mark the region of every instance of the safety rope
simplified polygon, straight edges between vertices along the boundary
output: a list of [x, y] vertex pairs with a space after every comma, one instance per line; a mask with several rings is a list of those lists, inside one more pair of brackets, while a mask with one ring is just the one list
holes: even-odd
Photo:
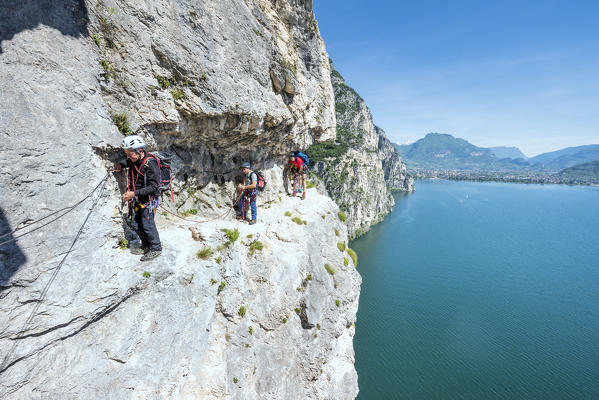
[[[109, 172], [107, 175], [101, 182], [102, 186], [97, 196], [93, 202], [85, 219], [79, 229], [74, 239], [66, 253], [58, 265], [54, 270], [51, 277], [42, 291], [32, 311], [22, 327], [16, 337], [10, 339], [14, 341], [14, 343], [9, 351], [5, 356], [0, 367], [0, 375], [14, 364], [27, 357], [26, 355], [6, 364], [12, 354], [15, 350], [19, 339], [21, 339], [26, 329], [34, 319], [40, 306], [44, 300], [50, 287], [54, 281], [58, 273], [80, 237], [86, 224], [100, 199], [101, 199], [105, 189]], [[92, 193], [94, 193], [99, 186], [98, 185], [86, 198], [90, 197]]]
[[227, 216], [238, 202], [245, 192], [245, 191], [246, 190], [242, 191], [238, 198], [234, 201], [232, 206], [230, 208], [229, 207], [225, 213], [214, 218], [203, 221], [201, 221], [193, 220], [182, 217], [179, 215], [172, 212], [160, 205], [159, 206], [161, 209], [169, 214], [174, 216], [185, 221], [200, 224], [214, 221], [220, 219], [221, 219]]
[[26, 224], [22, 226], [11, 231], [1, 235], [0, 238], [2, 238], [13, 234], [23, 229], [27, 228], [40, 222], [48, 218], [65, 211], [65, 212], [47, 222], [24, 233], [16, 236], [6, 241], [0, 242], [0, 246], [17, 240], [22, 237], [30, 234], [56, 221], [66, 215], [72, 211], [92, 196], [98, 189], [102, 184], [106, 182], [110, 174], [111, 173], [107, 173], [97, 186], [87, 195], [79, 201], [72, 205], [53, 212], [35, 221]]

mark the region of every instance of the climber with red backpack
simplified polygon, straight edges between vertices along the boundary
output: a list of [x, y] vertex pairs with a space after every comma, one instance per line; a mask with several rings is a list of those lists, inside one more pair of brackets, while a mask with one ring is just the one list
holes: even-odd
[[[297, 186], [296, 181], [299, 180], [303, 192], [301, 199], [304, 200], [306, 196], [306, 180], [307, 166], [309, 162], [308, 156], [301, 152], [291, 152], [289, 159], [289, 166], [294, 179], [293, 178], [293, 192], [292, 196], [295, 196], [297, 192]], [[300, 179], [295, 179], [296, 177]]]
[[128, 181], [127, 190], [123, 195], [123, 200], [129, 202], [133, 213], [132, 226], [141, 240], [141, 246], [131, 249], [131, 254], [142, 255], [140, 261], [148, 261], [160, 256], [162, 249], [160, 238], [155, 224], [154, 217], [159, 200], [162, 184], [160, 159], [156, 155], [146, 152], [146, 143], [142, 137], [135, 135], [124, 137], [122, 147], [127, 158], [118, 161], [114, 167], [115, 172], [120, 172], [124, 166], [128, 167]]

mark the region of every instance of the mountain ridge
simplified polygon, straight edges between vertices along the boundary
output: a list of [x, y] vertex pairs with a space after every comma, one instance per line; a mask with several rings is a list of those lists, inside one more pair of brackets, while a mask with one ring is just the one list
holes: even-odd
[[[414, 170], [437, 169], [504, 171], [557, 172], [569, 167], [599, 159], [599, 145], [588, 145], [571, 147], [541, 154], [528, 158], [516, 147], [507, 147], [507, 146], [487, 148], [477, 146], [464, 139], [455, 137], [449, 134], [429, 133], [423, 138], [409, 145], [394, 145], [397, 150], [403, 158], [407, 166]], [[505, 155], [518, 155], [519, 153], [524, 157], [499, 157]]]

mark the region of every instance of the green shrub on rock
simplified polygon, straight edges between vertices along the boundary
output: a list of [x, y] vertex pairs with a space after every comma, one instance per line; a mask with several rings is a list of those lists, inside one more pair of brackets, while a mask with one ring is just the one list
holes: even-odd
[[327, 271], [330, 275], [334, 275], [337, 270], [337, 269], [329, 264], [325, 264], [324, 266]]
[[352, 258], [352, 260], [355, 268], [356, 267], [357, 267], [358, 262], [358, 258], [356, 253], [353, 249], [349, 248], [347, 250], [348, 255]]

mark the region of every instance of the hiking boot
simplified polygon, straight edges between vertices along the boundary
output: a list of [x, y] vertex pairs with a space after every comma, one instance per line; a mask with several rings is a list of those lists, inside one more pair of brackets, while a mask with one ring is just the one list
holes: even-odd
[[161, 251], [149, 251], [148, 253], [141, 257], [140, 261], [148, 261], [153, 259], [161, 255]]
[[251, 220], [247, 223], [250, 225], [252, 225], [256, 223], [256, 220], [254, 219], [252, 220]]
[[148, 253], [150, 251], [149, 248], [139, 247], [135, 248], [130, 250], [131, 254], [138, 255], [144, 255]]

